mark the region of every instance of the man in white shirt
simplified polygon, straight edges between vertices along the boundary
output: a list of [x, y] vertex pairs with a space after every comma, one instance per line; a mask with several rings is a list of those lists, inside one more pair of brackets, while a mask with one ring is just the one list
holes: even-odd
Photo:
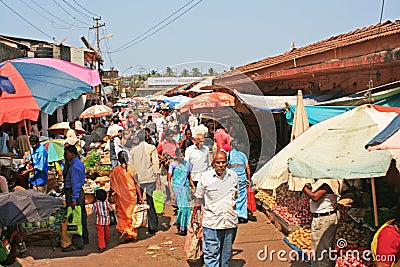
[[118, 117], [113, 117], [113, 124], [107, 129], [107, 133], [106, 134], [108, 137], [108, 144], [110, 152], [110, 159], [112, 167], [113, 168], [117, 166], [118, 166], [118, 158], [116, 153], [115, 148], [114, 138], [120, 135], [117, 133], [121, 130], [123, 130], [123, 127], [119, 125], [118, 124], [119, 120]]
[[145, 142], [145, 132], [143, 129], [138, 132], [138, 136], [140, 143], [130, 151], [129, 167], [128, 168], [132, 175], [136, 175], [142, 191], [146, 190], [146, 199], [147, 203], [150, 207], [148, 211], [148, 232], [151, 234], [155, 234], [157, 230], [158, 224], [158, 218], [155, 209], [153, 198], [153, 193], [156, 188], [156, 182], [158, 177], [160, 173], [158, 155], [155, 146], [149, 144]]
[[75, 145], [77, 144], [79, 140], [76, 134], [75, 129], [75, 122], [69, 122], [69, 124], [70, 130], [69, 128], [66, 134], [66, 138], [65, 141], [70, 145]]
[[232, 254], [232, 246], [236, 237], [238, 221], [238, 213], [236, 210], [236, 200], [238, 193], [238, 179], [237, 175], [234, 171], [227, 169], [228, 162], [225, 152], [218, 151], [214, 159], [213, 164], [214, 169], [209, 170], [202, 175], [199, 181], [195, 195], [197, 199], [192, 215], [191, 224], [195, 221], [198, 211], [202, 202], [204, 203], [202, 226], [203, 226], [203, 246], [204, 260], [206, 267], [215, 266], [228, 267]]
[[209, 148], [206, 146], [204, 146], [204, 142], [205, 138], [203, 134], [196, 134], [194, 140], [195, 144], [188, 147], [185, 152], [185, 160], [193, 164], [191, 175], [192, 179], [196, 187], [202, 174], [207, 171], [210, 165], [210, 157]]

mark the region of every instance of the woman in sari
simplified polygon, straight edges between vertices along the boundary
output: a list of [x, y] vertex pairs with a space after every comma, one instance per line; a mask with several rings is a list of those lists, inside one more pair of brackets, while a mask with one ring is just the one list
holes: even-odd
[[172, 201], [175, 202], [178, 207], [177, 216], [174, 225], [177, 226], [179, 236], [180, 235], [186, 235], [189, 222], [191, 218], [191, 210], [189, 205], [191, 192], [191, 188], [195, 188], [193, 182], [190, 176], [190, 173], [192, 168], [192, 164], [184, 159], [184, 153], [178, 148], [176, 151], [176, 159], [170, 164], [167, 178], [168, 180], [169, 189]]
[[239, 222], [242, 223], [246, 223], [248, 219], [247, 208], [247, 186], [249, 186], [251, 181], [250, 171], [250, 167], [246, 155], [236, 149], [239, 145], [234, 141], [232, 143], [232, 150], [227, 154], [228, 156], [229, 168], [237, 173], [238, 177], [238, 183], [239, 195], [236, 201], [236, 208], [238, 212]]
[[132, 176], [127, 167], [128, 155], [126, 151], [120, 151], [118, 154], [118, 160], [120, 164], [114, 168], [110, 176], [110, 195], [111, 199], [115, 194], [116, 216], [117, 214], [118, 221], [116, 228], [121, 234], [119, 239], [121, 243], [124, 243], [137, 240], [137, 229], [132, 227], [132, 214], [137, 202], [137, 196], [139, 196], [139, 202], [143, 203], [142, 196], [139, 184]]

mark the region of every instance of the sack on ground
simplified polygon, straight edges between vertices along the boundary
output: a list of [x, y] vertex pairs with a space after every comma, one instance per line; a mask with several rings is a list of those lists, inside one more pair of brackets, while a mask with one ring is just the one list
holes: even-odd
[[191, 225], [189, 224], [188, 230], [188, 234], [186, 238], [185, 246], [185, 250], [186, 254], [188, 260], [195, 261], [200, 259], [202, 255], [202, 228], [201, 228], [199, 223], [194, 223]]
[[138, 228], [142, 226], [146, 226], [147, 224], [147, 212], [149, 208], [149, 205], [145, 204], [140, 204], [136, 205], [133, 211], [132, 218], [132, 225], [134, 228]]
[[66, 221], [61, 224], [61, 248], [65, 248], [71, 245], [72, 243], [72, 235], [68, 234], [67, 229], [67, 225], [68, 223]]
[[81, 206], [76, 206], [75, 208], [69, 207], [68, 206], [67, 213], [67, 233], [71, 235], [78, 235], [82, 236], [83, 231], [82, 222], [82, 218]]

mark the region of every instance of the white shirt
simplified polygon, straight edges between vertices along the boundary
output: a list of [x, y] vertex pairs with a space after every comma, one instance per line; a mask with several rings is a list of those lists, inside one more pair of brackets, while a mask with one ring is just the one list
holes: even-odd
[[66, 134], [66, 138], [65, 141], [71, 145], [74, 145], [79, 141], [77, 137], [74, 129], [69, 129]]
[[203, 219], [202, 223], [204, 227], [215, 229], [225, 229], [236, 228], [238, 223], [238, 213], [236, 209], [236, 200], [238, 193], [238, 179], [237, 174], [228, 168], [220, 178], [213, 168], [203, 174], [197, 185], [197, 189], [195, 195], [198, 199], [204, 199]]
[[117, 135], [119, 130], [123, 130], [123, 127], [118, 125], [119, 124], [114, 124], [108, 127], [106, 135], [110, 136], [114, 136]]
[[325, 213], [330, 212], [336, 209], [337, 203], [337, 199], [338, 197], [334, 194], [326, 194], [317, 201], [310, 200], [310, 209], [311, 213]]
[[195, 181], [199, 181], [200, 178], [203, 173], [206, 172], [210, 165], [209, 147], [203, 145], [200, 149], [195, 145], [191, 145], [186, 149], [185, 156], [185, 160], [189, 161], [193, 166], [191, 173], [192, 180]]

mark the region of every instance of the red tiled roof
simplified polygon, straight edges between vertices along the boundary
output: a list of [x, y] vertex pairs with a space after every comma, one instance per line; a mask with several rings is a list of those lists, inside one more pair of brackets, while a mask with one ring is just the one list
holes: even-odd
[[355, 30], [351, 32], [334, 36], [322, 41], [288, 51], [280, 55], [272, 57], [268, 57], [259, 61], [251, 63], [238, 67], [219, 76], [215, 79], [223, 78], [235, 75], [239, 73], [244, 73], [254, 71], [271, 66], [275, 65], [298, 58], [299, 58], [325, 52], [336, 48], [343, 47], [374, 39], [379, 37], [392, 35], [400, 33], [400, 20], [396, 20], [395, 22], [387, 21], [383, 23], [370, 26]]

